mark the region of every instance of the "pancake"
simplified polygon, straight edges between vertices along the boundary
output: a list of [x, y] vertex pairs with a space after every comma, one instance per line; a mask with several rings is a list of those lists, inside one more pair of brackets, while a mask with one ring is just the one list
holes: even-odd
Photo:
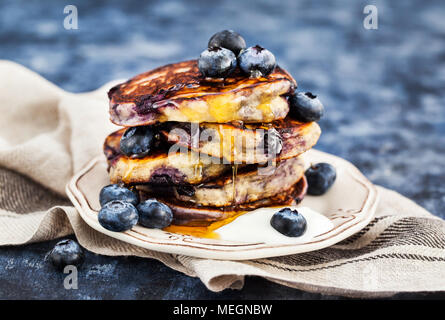
[[292, 76], [283, 69], [277, 66], [273, 72], [266, 77], [254, 78], [247, 77], [238, 69], [229, 77], [225, 79], [216, 79], [204, 78], [198, 69], [197, 60], [189, 60], [160, 67], [136, 76], [129, 80], [110, 89], [108, 93], [110, 101], [110, 116], [113, 123], [126, 127], [145, 125], [169, 121], [202, 123], [207, 122], [225, 123], [231, 121], [258, 122], [268, 122], [285, 118], [289, 110], [288, 102], [284, 96], [296, 89], [296, 83]]
[[245, 167], [234, 174], [231, 173], [201, 184], [185, 188], [173, 186], [169, 190], [161, 189], [152, 185], [138, 185], [136, 188], [152, 194], [168, 194], [171, 198], [197, 206], [224, 207], [241, 205], [272, 197], [290, 190], [301, 178], [304, 174], [304, 162], [298, 158], [292, 158], [279, 162], [274, 166], [270, 166], [259, 169], [254, 165]]
[[241, 214], [258, 208], [265, 207], [292, 205], [296, 205], [302, 201], [307, 191], [307, 183], [304, 174], [301, 179], [293, 186], [288, 190], [273, 197], [263, 199], [245, 204], [240, 204], [235, 206], [221, 207], [210, 207], [193, 205], [172, 199], [165, 198], [160, 196], [156, 197], [152, 194], [141, 191], [139, 192], [141, 201], [151, 198], [155, 198], [169, 206], [174, 214], [172, 225], [185, 226], [190, 226], [203, 227], [208, 226], [215, 222], [222, 221], [232, 218]]
[[[198, 126], [188, 123], [165, 123], [160, 131], [164, 138], [171, 143], [175, 143], [188, 148], [196, 152], [218, 158], [224, 158], [227, 163], [248, 163], [264, 163], [270, 160], [283, 160], [295, 157], [312, 148], [318, 140], [322, 130], [316, 122], [302, 123], [288, 117], [268, 124], [247, 124], [236, 122], [222, 124], [208, 123], [202, 123]], [[200, 138], [193, 141], [191, 136]]]
[[163, 185], [179, 185], [198, 184], [217, 177], [231, 170], [231, 165], [221, 163], [220, 159], [205, 157], [199, 158], [198, 154], [192, 151], [187, 150], [180, 152], [169, 153], [169, 146], [161, 145], [157, 145], [154, 151], [147, 156], [139, 159], [127, 157], [120, 152], [120, 140], [124, 130], [119, 130], [109, 135], [106, 139], [104, 145], [104, 152], [108, 162], [109, 173], [111, 183], [123, 183], [127, 184], [148, 183]]

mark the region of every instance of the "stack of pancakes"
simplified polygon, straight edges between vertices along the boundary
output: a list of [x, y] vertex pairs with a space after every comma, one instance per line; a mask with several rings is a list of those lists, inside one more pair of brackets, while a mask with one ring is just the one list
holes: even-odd
[[205, 79], [199, 72], [196, 59], [164, 66], [137, 76], [109, 90], [111, 122], [124, 127], [151, 126], [155, 133], [155, 140], [151, 150], [147, 156], [139, 158], [124, 155], [119, 147], [124, 128], [108, 136], [104, 145], [104, 151], [108, 161], [111, 182], [123, 184], [138, 191], [142, 199], [155, 198], [169, 206], [174, 214], [173, 225], [207, 226], [217, 221], [221, 221], [259, 207], [295, 204], [302, 200], [307, 188], [304, 172], [304, 164], [298, 156], [312, 147], [318, 140], [321, 130], [315, 122], [301, 123], [288, 116], [289, 108], [287, 96], [296, 89], [296, 82], [286, 71], [277, 66], [273, 72], [266, 77], [250, 78], [236, 71], [227, 79]]

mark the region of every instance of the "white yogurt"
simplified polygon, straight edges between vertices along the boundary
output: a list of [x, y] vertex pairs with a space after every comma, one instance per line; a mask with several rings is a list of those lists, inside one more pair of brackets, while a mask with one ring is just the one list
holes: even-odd
[[[277, 244], [295, 244], [307, 242], [318, 235], [330, 231], [333, 227], [333, 223], [326, 217], [322, 214], [307, 207], [286, 206], [288, 207], [261, 208], [254, 210], [240, 216], [230, 223], [221, 227], [214, 231], [219, 235], [222, 240], [245, 242], [247, 238], [249, 242], [260, 242]], [[306, 219], [307, 225], [305, 233], [299, 237], [287, 237], [276, 230], [271, 226], [270, 222], [272, 215], [283, 208], [297, 209]]]

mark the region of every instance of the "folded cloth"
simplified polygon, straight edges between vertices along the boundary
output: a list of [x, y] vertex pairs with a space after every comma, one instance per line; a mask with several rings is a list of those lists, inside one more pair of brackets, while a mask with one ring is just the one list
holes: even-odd
[[106, 136], [117, 128], [109, 122], [107, 91], [113, 84], [108, 84], [91, 93], [74, 94], [63, 91], [26, 68], [8, 61], [0, 61], [0, 245], [16, 245], [48, 240], [74, 233], [82, 246], [95, 253], [112, 256], [131, 255], [156, 259], [174, 269], [191, 276], [198, 277], [211, 291], [220, 291], [226, 288], [242, 288], [246, 275], [260, 276], [277, 283], [312, 292], [359, 297], [387, 296], [400, 292], [445, 291], [445, 221], [432, 215], [408, 199], [393, 191], [378, 187], [381, 199], [374, 219], [361, 231], [340, 243], [322, 250], [287, 256], [245, 261], [221, 261], [155, 252], [122, 242], [95, 231], [84, 222], [65, 196], [65, 186], [73, 174], [79, 170], [92, 158], [102, 153], [102, 145]]

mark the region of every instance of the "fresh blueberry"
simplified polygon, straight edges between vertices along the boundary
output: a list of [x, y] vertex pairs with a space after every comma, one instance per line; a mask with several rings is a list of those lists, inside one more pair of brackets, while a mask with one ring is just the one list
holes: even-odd
[[124, 187], [122, 187], [117, 184], [112, 184], [104, 187], [100, 192], [99, 199], [101, 207], [102, 206], [109, 202], [113, 200], [119, 200], [130, 203], [136, 206], [139, 202], [138, 196], [130, 190]]
[[290, 112], [290, 116], [299, 121], [304, 122], [308, 122], [317, 121], [323, 116], [324, 112], [324, 108], [322, 104], [318, 98], [310, 92], [303, 93], [299, 92], [294, 94], [289, 97]]
[[224, 30], [213, 35], [210, 39], [208, 44], [208, 48], [215, 47], [220, 47], [225, 48], [231, 50], [237, 57], [240, 52], [246, 48], [246, 43], [244, 39], [236, 32], [232, 30]]
[[242, 51], [238, 58], [240, 69], [247, 74], [252, 77], [264, 77], [271, 73], [274, 69], [276, 65], [276, 61], [274, 55], [268, 50], [258, 45], [247, 48], [246, 50]]
[[83, 263], [84, 258], [84, 254], [82, 249], [79, 244], [75, 241], [70, 239], [66, 239], [58, 242], [54, 247], [48, 254], [47, 257], [51, 262], [57, 269], [62, 270], [68, 265], [73, 265], [77, 267]]
[[273, 215], [270, 222], [272, 227], [281, 233], [289, 237], [298, 237], [302, 235], [306, 230], [307, 223], [305, 217], [296, 210], [292, 210], [289, 208], [284, 208], [277, 212]]
[[200, 71], [205, 77], [220, 78], [225, 78], [234, 71], [237, 65], [237, 60], [235, 54], [231, 51], [225, 48], [217, 47], [212, 47], [203, 51], [200, 56], [198, 62], [198, 67]]
[[164, 228], [170, 225], [173, 219], [173, 214], [170, 208], [166, 205], [154, 199], [149, 199], [145, 201], [140, 203], [137, 207], [140, 215], [140, 219], [139, 223], [143, 226], [150, 228]]
[[139, 215], [137, 210], [135, 206], [131, 203], [118, 200], [114, 200], [107, 203], [103, 206], [99, 212], [98, 217], [99, 222], [105, 229], [116, 232], [120, 232], [125, 231], [131, 229], [135, 225], [136, 225], [139, 219]]
[[120, 142], [120, 149], [123, 154], [130, 157], [134, 157], [138, 158], [146, 156], [149, 152], [151, 148], [154, 139], [154, 134], [152, 128], [149, 126], [139, 126], [137, 127], [132, 127], [127, 129], [122, 136]]
[[319, 163], [314, 165], [313, 165], [308, 169], [306, 170], [305, 175], [307, 179], [308, 185], [308, 189], [307, 193], [310, 195], [321, 195], [328, 191], [328, 189], [332, 186], [336, 179], [336, 172], [335, 168], [331, 165], [327, 163]]

